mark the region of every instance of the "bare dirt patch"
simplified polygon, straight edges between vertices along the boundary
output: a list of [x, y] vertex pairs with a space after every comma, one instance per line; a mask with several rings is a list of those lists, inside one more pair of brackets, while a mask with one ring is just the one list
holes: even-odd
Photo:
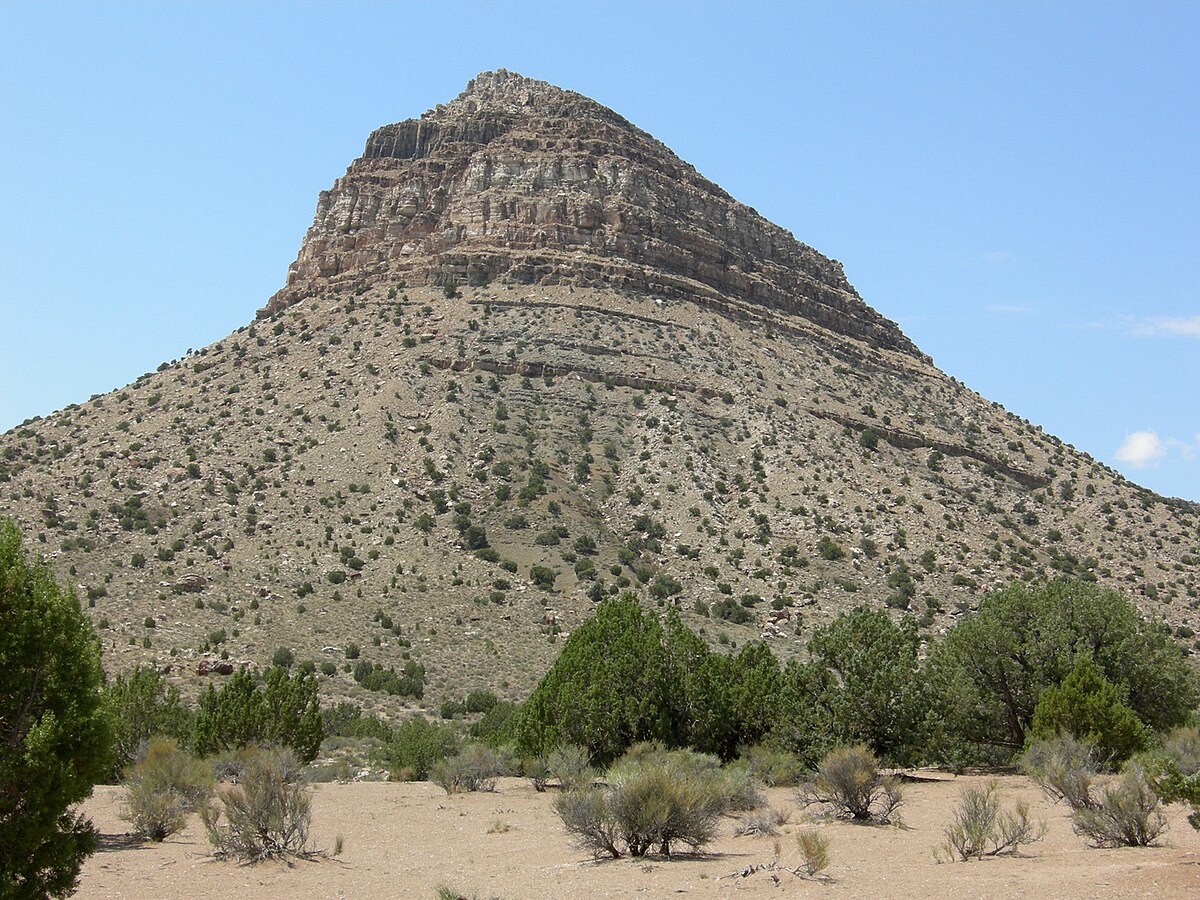
[[[447, 796], [431, 783], [322, 784], [315, 788], [313, 832], [317, 846], [331, 850], [338, 834], [345, 836], [345, 850], [339, 858], [244, 866], [212, 859], [200, 824], [194, 817], [185, 832], [160, 845], [132, 843], [124, 836], [128, 826], [118, 818], [122, 789], [101, 786], [83, 808], [103, 835], [100, 851], [84, 866], [79, 898], [164, 897], [433, 897], [443, 884], [469, 897], [664, 897], [681, 893], [695, 896], [932, 897], [1180, 897], [1200, 895], [1200, 835], [1190, 828], [1180, 807], [1169, 809], [1170, 829], [1159, 848], [1094, 850], [1073, 834], [1064, 808], [1053, 806], [1023, 777], [999, 779], [1005, 802], [1026, 798], [1049, 828], [1046, 838], [1021, 857], [938, 865], [931, 854], [960, 790], [985, 778], [939, 776], [937, 780], [907, 784], [902, 827], [869, 827], [816, 819], [797, 811], [790, 789], [769, 790], [771, 804], [792, 813], [779, 836], [734, 837], [731, 817], [706, 856], [596, 862], [573, 846], [552, 809], [552, 793], [537, 794], [525, 779], [501, 779], [496, 793]], [[831, 837], [833, 859], [824, 881], [804, 880], [783, 869], [801, 864], [794, 833], [803, 826], [818, 827]], [[779, 841], [779, 868], [771, 869]]]

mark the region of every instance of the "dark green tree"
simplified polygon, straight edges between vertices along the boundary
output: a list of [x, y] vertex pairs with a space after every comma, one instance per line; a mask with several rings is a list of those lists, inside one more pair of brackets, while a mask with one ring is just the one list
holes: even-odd
[[161, 675], [152, 668], [138, 666], [126, 674], [116, 676], [104, 689], [103, 696], [113, 724], [113, 767], [109, 775], [114, 778], [134, 761], [140, 749], [151, 737], [160, 735], [173, 738], [186, 748], [191, 746], [194, 726], [194, 712], [182, 703], [178, 689], [168, 685]]
[[1131, 603], [1116, 592], [1088, 582], [1063, 579], [1041, 584], [1015, 583], [984, 598], [977, 611], [961, 620], [932, 651], [927, 667], [932, 702], [940, 715], [941, 755], [948, 760], [1008, 762], [1023, 746], [1039, 699], [1045, 689], [1061, 684], [1071, 672], [1077, 654], [1088, 654], [1103, 677], [1126, 692], [1129, 706], [1143, 723], [1159, 731], [1184, 722], [1197, 703], [1197, 681], [1164, 625], [1145, 621]]
[[266, 743], [292, 748], [303, 762], [310, 762], [317, 756], [323, 736], [323, 724], [318, 695], [318, 683], [314, 674], [302, 672], [291, 677], [283, 668], [275, 667], [267, 672], [263, 700], [263, 711], [265, 718], [263, 730]]
[[672, 607], [662, 622], [666, 691], [664, 696], [668, 711], [670, 746], [687, 747], [728, 758], [735, 752], [738, 740], [735, 721], [730, 704], [730, 659], [726, 656], [712, 653], [702, 639], [682, 622], [676, 610]]
[[451, 726], [434, 724], [419, 716], [412, 716], [401, 722], [396, 728], [384, 751], [387, 763], [391, 771], [411, 780], [426, 780], [432, 766], [439, 761], [455, 754], [458, 748], [456, 733]]
[[920, 643], [915, 621], [907, 615], [897, 625], [885, 611], [862, 606], [815, 630], [808, 645], [814, 666], [808, 687], [813, 693], [810, 701], [823, 707], [831, 739], [838, 745], [865, 743], [880, 757], [898, 765], [916, 762], [924, 747], [927, 707], [918, 652]]
[[1032, 719], [1031, 730], [1033, 738], [1046, 737], [1066, 733], [1092, 743], [1101, 758], [1112, 764], [1120, 764], [1146, 747], [1148, 735], [1145, 727], [1124, 701], [1124, 692], [1104, 678], [1088, 655], [1080, 653], [1076, 658], [1073, 669], [1061, 685], [1046, 688], [1041, 694]]
[[728, 658], [727, 701], [730, 712], [732, 744], [713, 750], [726, 759], [732, 758], [740, 747], [758, 744], [772, 728], [779, 715], [780, 697], [783, 686], [783, 674], [778, 662], [764, 642], [756, 641], [744, 645], [736, 655]]
[[265, 690], [260, 691], [254, 679], [245, 668], [240, 668], [218, 692], [211, 684], [201, 697], [196, 722], [194, 748], [196, 754], [202, 756], [242, 748], [250, 744], [290, 746], [305, 763], [315, 758], [323, 735], [323, 729], [315, 676], [304, 671], [291, 676], [283, 667], [273, 667], [266, 675]]
[[103, 678], [97, 643], [73, 593], [61, 589], [44, 563], [26, 559], [18, 529], [8, 520], [0, 520], [0, 897], [67, 896], [74, 887], [83, 859], [95, 849], [95, 834], [90, 821], [70, 811], [71, 805], [84, 800], [108, 770], [111, 745], [111, 723], [100, 694]]
[[834, 748], [832, 715], [829, 707], [816, 701], [830, 685], [832, 677], [828, 670], [818, 664], [806, 663], [793, 659], [788, 661], [782, 673], [777, 717], [765, 742], [793, 754], [805, 768], [815, 769], [825, 754]]
[[596, 764], [608, 764], [634, 742], [652, 740], [671, 743], [671, 724], [662, 629], [655, 618], [643, 612], [632, 595], [601, 602], [592, 618], [580, 625], [567, 640], [557, 660], [522, 706], [515, 729], [519, 750], [528, 756], [539, 756], [565, 743], [586, 747]]

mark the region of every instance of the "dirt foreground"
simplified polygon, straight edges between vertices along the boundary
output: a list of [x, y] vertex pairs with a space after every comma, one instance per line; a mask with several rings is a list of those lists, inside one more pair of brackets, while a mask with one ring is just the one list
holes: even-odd
[[[1074, 835], [1064, 809], [1048, 803], [1028, 780], [1014, 776], [998, 779], [1006, 803], [1025, 798], [1048, 827], [1046, 838], [1017, 857], [993, 858], [971, 863], [937, 864], [932, 854], [961, 789], [987, 778], [939, 776], [935, 780], [907, 785], [902, 827], [868, 827], [813, 819], [797, 809], [790, 788], [768, 791], [771, 804], [792, 814], [777, 836], [733, 837], [734, 818], [727, 819], [707, 856], [597, 862], [575, 847], [552, 809], [552, 793], [538, 794], [524, 779], [501, 779], [496, 793], [448, 796], [430, 783], [323, 784], [315, 787], [312, 831], [317, 848], [332, 849], [339, 833], [345, 846], [339, 858], [244, 866], [212, 859], [201, 825], [193, 816], [186, 831], [162, 844], [136, 843], [126, 834], [129, 826], [118, 817], [123, 790], [101, 786], [83, 807], [102, 834], [102, 849], [84, 865], [78, 898], [287, 898], [434, 897], [443, 885], [471, 898], [665, 897], [680, 894], [702, 897], [917, 897], [994, 898], [1200, 897], [1200, 834], [1189, 826], [1181, 806], [1168, 809], [1170, 828], [1157, 848], [1096, 850]], [[794, 833], [804, 827], [821, 828], [831, 839], [832, 861], [823, 880], [803, 879], [785, 870], [801, 864]], [[771, 868], [777, 841], [780, 849], [777, 868]]]

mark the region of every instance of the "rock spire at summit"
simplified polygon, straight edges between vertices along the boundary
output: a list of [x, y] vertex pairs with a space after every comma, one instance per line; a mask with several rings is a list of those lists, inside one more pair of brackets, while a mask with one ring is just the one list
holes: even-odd
[[261, 312], [269, 315], [315, 292], [387, 278], [411, 284], [561, 283], [599, 286], [719, 307], [734, 315], [800, 317], [828, 331], [919, 358], [921, 353], [896, 325], [869, 308], [846, 279], [840, 266], [734, 199], [659, 142], [611, 110], [579, 94], [503, 70], [479, 74], [457, 98], [416, 118], [379, 128], [369, 136], [363, 155], [318, 200], [316, 215], [282, 288]]

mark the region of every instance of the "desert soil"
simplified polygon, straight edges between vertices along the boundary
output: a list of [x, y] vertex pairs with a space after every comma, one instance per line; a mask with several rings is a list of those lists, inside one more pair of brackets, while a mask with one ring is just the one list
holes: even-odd
[[[778, 836], [733, 837], [734, 817], [723, 821], [719, 838], [703, 856], [595, 861], [572, 843], [552, 809], [552, 793], [539, 794], [523, 779], [500, 779], [497, 792], [450, 796], [431, 783], [322, 784], [315, 787], [312, 834], [317, 848], [331, 849], [340, 834], [345, 846], [339, 858], [243, 866], [211, 858], [201, 824], [193, 817], [185, 831], [162, 844], [136, 843], [119, 817], [122, 789], [101, 786], [83, 807], [102, 835], [102, 849], [85, 864], [77, 897], [86, 898], [278, 898], [434, 897], [441, 886], [478, 898], [664, 897], [681, 894], [703, 897], [1026, 897], [1049, 898], [1140, 897], [1175, 898], [1200, 896], [1200, 834], [1189, 827], [1182, 807], [1169, 808], [1170, 829], [1157, 848], [1094, 850], [1073, 833], [1063, 807], [1049, 804], [1027, 780], [1013, 775], [998, 779], [1005, 802], [1025, 799], [1049, 827], [1045, 839], [1019, 856], [939, 865], [932, 854], [961, 789], [988, 781], [983, 776], [938, 776], [907, 786], [902, 827], [868, 827], [817, 819], [797, 809], [789, 788], [768, 791], [771, 804], [792, 814]], [[831, 839], [832, 861], [823, 880], [805, 880], [786, 870], [801, 863], [794, 833], [802, 827], [821, 828]], [[779, 842], [778, 868], [771, 868]]]

